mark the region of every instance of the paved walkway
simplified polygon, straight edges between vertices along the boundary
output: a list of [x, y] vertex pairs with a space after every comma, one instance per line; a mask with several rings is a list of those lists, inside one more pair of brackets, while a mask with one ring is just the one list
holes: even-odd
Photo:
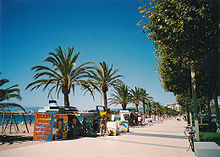
[[74, 140], [58, 141], [40, 143], [32, 145], [11, 149], [0, 151], [0, 156], [5, 157], [9, 156], [12, 157], [26, 157], [24, 156], [33, 157], [46, 156], [59, 157], [63, 156], [82, 157], [195, 157], [191, 150], [187, 151], [188, 146], [188, 142], [183, 133], [184, 127], [186, 125], [183, 121], [171, 120], [166, 120], [161, 123], [157, 123], [151, 127], [147, 127], [131, 128], [129, 133], [122, 134], [118, 136], [110, 136], [94, 138], [89, 138], [87, 137]]

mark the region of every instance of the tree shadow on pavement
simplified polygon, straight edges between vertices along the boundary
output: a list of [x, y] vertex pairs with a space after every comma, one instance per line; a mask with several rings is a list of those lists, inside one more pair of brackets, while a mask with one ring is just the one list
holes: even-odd
[[109, 140], [121, 142], [128, 143], [137, 144], [146, 145], [150, 146], [148, 145], [152, 146], [165, 147], [170, 148], [181, 149], [186, 150], [189, 148], [187, 147], [182, 146], [170, 145], [159, 144], [151, 143], [141, 142], [126, 140], [113, 139], [107, 138], [101, 138], [104, 140]]
[[185, 136], [171, 135], [157, 134], [143, 133], [138, 133], [131, 132], [127, 133], [128, 135], [143, 136], [154, 137], [167, 138], [182, 139], [186, 139], [186, 137]]

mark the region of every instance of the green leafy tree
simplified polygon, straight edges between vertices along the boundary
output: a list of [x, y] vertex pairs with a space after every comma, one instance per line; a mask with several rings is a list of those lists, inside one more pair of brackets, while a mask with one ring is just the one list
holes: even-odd
[[[194, 106], [194, 113], [196, 132], [196, 137], [199, 141], [199, 135], [197, 111], [197, 101], [198, 95], [205, 95], [201, 87], [198, 88], [198, 84], [208, 85], [211, 87], [209, 91], [209, 95], [212, 93], [216, 93], [217, 89], [217, 79], [216, 75], [217, 71], [216, 65], [217, 61], [217, 54], [218, 40], [217, 32], [218, 28], [217, 19], [217, 2], [205, 0], [197, 1], [185, 0], [187, 1], [169, 1], [153, 0], [148, 4], [144, 2], [142, 7], [140, 7], [140, 11], [146, 19], [139, 22], [139, 24], [143, 24], [142, 30], [145, 32], [149, 31], [148, 37], [153, 40], [155, 45], [156, 51], [156, 55], [161, 59], [168, 57], [171, 59], [176, 59], [181, 58], [184, 62], [186, 66], [185, 67], [189, 69], [191, 73], [191, 79], [192, 98]], [[209, 65], [207, 69], [200, 69], [201, 65]], [[179, 69], [184, 68], [184, 64], [180, 64]], [[208, 75], [212, 77], [212, 79], [209, 79], [204, 76]], [[206, 75], [201, 75], [202, 71]], [[176, 88], [171, 90], [176, 91]], [[170, 65], [167, 62], [166, 65]]]
[[69, 96], [71, 89], [74, 91], [76, 85], [80, 85], [83, 89], [88, 89], [91, 93], [92, 95], [94, 87], [87, 81], [88, 75], [88, 70], [93, 68], [94, 67], [90, 66], [91, 62], [87, 62], [82, 64], [78, 66], [76, 66], [76, 61], [78, 57], [80, 54], [79, 52], [74, 54], [74, 48], [72, 48], [68, 47], [68, 51], [66, 55], [60, 46], [54, 51], [56, 52], [50, 52], [49, 55], [44, 61], [50, 64], [50, 66], [35, 66], [31, 69], [37, 73], [34, 76], [34, 81], [27, 86], [26, 89], [31, 88], [31, 90], [37, 89], [42, 86], [43, 86], [43, 91], [48, 88], [50, 88], [48, 95], [48, 98], [52, 91], [55, 91], [58, 97], [60, 93], [60, 90], [64, 96], [64, 105], [66, 107], [70, 107]]
[[115, 88], [115, 92], [111, 94], [112, 98], [108, 99], [110, 100], [110, 105], [113, 104], [117, 104], [115, 105], [121, 104], [124, 111], [125, 109], [126, 111], [127, 104], [129, 103], [130, 99], [130, 92], [128, 87], [126, 86], [128, 85], [123, 84], [121, 85], [120, 85], [116, 87]]
[[106, 62], [102, 61], [104, 62], [99, 62], [100, 66], [101, 67], [94, 67], [94, 70], [90, 70], [90, 81], [89, 81], [98, 91], [102, 93], [104, 98], [104, 103], [105, 109], [106, 111], [108, 106], [107, 103], [107, 92], [110, 86], [115, 87], [116, 87], [120, 84], [122, 84], [122, 82], [119, 78], [123, 76], [119, 74], [117, 74], [119, 70], [117, 69], [113, 69], [113, 65], [112, 64], [109, 68], [108, 64], [106, 64]]

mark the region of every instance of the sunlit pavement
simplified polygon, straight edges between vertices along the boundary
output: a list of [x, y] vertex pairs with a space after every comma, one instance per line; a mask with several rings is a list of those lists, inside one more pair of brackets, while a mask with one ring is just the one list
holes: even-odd
[[131, 128], [129, 133], [120, 134], [119, 136], [107, 136], [103, 137], [91, 138], [87, 137], [73, 140], [59, 141], [48, 142], [27, 146], [11, 149], [4, 151], [0, 151], [0, 156], [4, 157], [9, 156], [20, 157], [29, 156], [44, 156], [59, 157], [63, 156], [82, 157], [194, 157], [194, 154], [191, 150], [187, 151], [189, 146], [188, 142], [183, 133], [185, 124], [186, 122], [174, 120], [166, 120], [161, 123], [157, 123], [150, 127], [141, 127]]

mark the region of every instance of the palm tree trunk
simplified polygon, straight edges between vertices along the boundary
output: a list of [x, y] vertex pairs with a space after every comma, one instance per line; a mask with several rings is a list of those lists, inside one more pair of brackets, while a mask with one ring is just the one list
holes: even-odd
[[69, 94], [65, 93], [64, 94], [64, 106], [65, 108], [70, 106], [69, 99]]
[[143, 101], [143, 113], [145, 116], [145, 103]]
[[135, 104], [136, 108], [136, 112], [138, 112], [138, 104]]
[[106, 91], [103, 91], [104, 102], [104, 106], [106, 112], [107, 110], [107, 95]]
[[123, 110], [126, 110], [126, 104], [124, 102], [122, 105]]

